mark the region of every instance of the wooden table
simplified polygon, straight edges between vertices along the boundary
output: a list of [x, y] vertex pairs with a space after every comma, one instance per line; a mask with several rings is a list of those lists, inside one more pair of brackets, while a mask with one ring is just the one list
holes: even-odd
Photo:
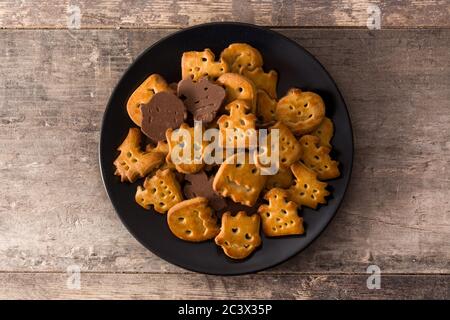
[[[0, 298], [138, 298], [270, 298], [292, 299], [389, 298], [450, 298], [450, 6], [448, 1], [369, 1], [378, 5], [381, 15], [381, 30], [368, 30], [367, 20], [377, 12], [364, 0], [303, 1], [256, 0], [249, 3], [242, 1], [181, 1], [170, 3], [161, 0], [133, 2], [129, 0], [69, 1], [35, 1], [1, 0], [0, 6], [0, 80]], [[98, 147], [100, 123], [108, 97], [123, 72], [139, 53], [158, 39], [187, 25], [224, 20], [243, 21], [271, 27], [295, 40], [315, 55], [334, 77], [348, 105], [354, 127], [355, 161], [352, 181], [343, 205], [324, 234], [305, 251], [278, 267], [252, 275], [233, 277], [220, 277], [192, 273], [167, 263], [146, 250], [128, 233], [117, 217], [103, 189], [98, 166]], [[367, 289], [368, 265], [377, 265], [381, 270], [381, 289]], [[69, 265], [81, 268], [80, 289], [67, 272]]]

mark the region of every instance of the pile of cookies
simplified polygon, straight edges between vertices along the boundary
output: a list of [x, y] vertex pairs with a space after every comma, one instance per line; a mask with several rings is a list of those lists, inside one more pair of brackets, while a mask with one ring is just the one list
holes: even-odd
[[[127, 136], [118, 149], [120, 153], [114, 163], [116, 169], [115, 173], [124, 182], [134, 182], [144, 177], [143, 185], [137, 187], [135, 201], [145, 209], [153, 208], [156, 212], [167, 215], [168, 227], [175, 236], [185, 241], [198, 242], [213, 239], [231, 259], [242, 259], [247, 257], [261, 244], [260, 229], [268, 238], [304, 234], [303, 220], [299, 214], [302, 205], [316, 210], [318, 204], [325, 204], [329, 192], [325, 180], [337, 178], [340, 174], [337, 162], [330, 157], [331, 146], [330, 142], [334, 130], [332, 121], [325, 116], [325, 106], [321, 97], [315, 93], [293, 88], [278, 100], [276, 91], [278, 75], [274, 70], [267, 72], [263, 69], [263, 58], [258, 50], [246, 43], [233, 43], [223, 50], [218, 61], [211, 50], [185, 52], [181, 58], [182, 80], [178, 83], [168, 83], [158, 74], [151, 74], [131, 95], [126, 106], [130, 118], [138, 127], [130, 128]], [[251, 156], [249, 150], [251, 139], [245, 135], [249, 130], [268, 129], [269, 139], [276, 128], [279, 139], [279, 171], [274, 175], [262, 175], [262, 163], [248, 161], [241, 163], [235, 161], [239, 153], [235, 153], [218, 164], [205, 163], [203, 156], [207, 145], [206, 141], [198, 142], [191, 138], [182, 138], [175, 134], [180, 128], [195, 135], [194, 121], [202, 121], [201, 131], [211, 128], [217, 128], [221, 134], [218, 144], [223, 147], [232, 145], [233, 137], [226, 136], [230, 129], [243, 138], [244, 144], [238, 151], [247, 159]], [[175, 161], [171, 155], [175, 147], [182, 151], [187, 147], [197, 151], [189, 163]]]

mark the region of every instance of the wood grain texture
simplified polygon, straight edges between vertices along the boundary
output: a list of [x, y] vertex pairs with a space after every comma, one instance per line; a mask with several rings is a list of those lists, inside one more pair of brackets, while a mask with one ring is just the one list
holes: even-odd
[[[256, 275], [225, 278], [195, 274], [189, 275], [165, 274], [81, 274], [80, 283], [80, 289], [68, 289], [67, 284], [68, 275], [61, 273], [10, 273], [0, 275], [0, 299], [145, 299], [281, 299], [450, 299], [450, 275], [387, 275], [382, 277], [380, 289], [367, 290], [366, 275]], [[167, 310], [172, 313], [177, 310]]]
[[[101, 117], [112, 88], [135, 56], [171, 30], [108, 30], [54, 31], [7, 30], [0, 32], [0, 166], [0, 270], [4, 272], [65, 272], [68, 265], [78, 264], [84, 272], [122, 272], [185, 273], [186, 271], [160, 260], [137, 243], [121, 224], [105, 194], [99, 173], [97, 152]], [[373, 32], [365, 30], [287, 30], [281, 31], [307, 48], [324, 64], [336, 81], [346, 99], [353, 122], [355, 138], [355, 162], [352, 182], [342, 208], [322, 236], [305, 251], [282, 265], [262, 274], [325, 273], [364, 273], [369, 264], [379, 265], [383, 273], [450, 274], [450, 132], [450, 50], [450, 30], [389, 30]], [[221, 280], [228, 289], [238, 285], [235, 280]]]
[[120, 0], [109, 0], [91, 1], [87, 0], [61, 1], [1, 0], [0, 5], [0, 28], [66, 28], [73, 23], [73, 15], [78, 9], [81, 14], [81, 28], [164, 28], [184, 27], [201, 23], [217, 21], [235, 21], [253, 23], [266, 26], [331, 27], [366, 27], [370, 13], [369, 4], [376, 4], [381, 9], [381, 28], [404, 27], [450, 27], [450, 3], [446, 0], [387, 0], [383, 1], [363, 0], [321, 0], [317, 1], [299, 0], [251, 0], [193, 1], [189, 0], [175, 1], [158, 0], [148, 1]]

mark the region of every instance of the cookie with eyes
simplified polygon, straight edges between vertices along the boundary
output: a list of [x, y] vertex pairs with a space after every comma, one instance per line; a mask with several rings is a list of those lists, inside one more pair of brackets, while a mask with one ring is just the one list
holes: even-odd
[[220, 232], [215, 239], [215, 243], [220, 246], [221, 246], [225, 254], [232, 259], [243, 259], [249, 256], [261, 243], [261, 239], [259, 234], [260, 224], [260, 216], [256, 214], [249, 216], [243, 211], [241, 211], [234, 216], [229, 212], [224, 213], [222, 216], [222, 222]]
[[265, 123], [269, 123], [274, 122], [276, 121], [275, 117], [275, 113], [277, 104], [276, 100], [271, 98], [264, 90], [258, 90], [257, 93], [257, 103], [256, 114], [260, 122]]
[[[169, 147], [169, 153], [167, 154], [166, 161], [174, 164], [177, 171], [181, 173], [188, 174], [195, 173], [204, 168], [203, 155], [204, 149], [208, 143], [203, 140], [203, 130], [201, 127], [195, 128], [184, 123], [177, 129], [173, 131], [170, 127], [166, 132], [166, 137]], [[198, 133], [194, 131], [198, 129]]]
[[114, 174], [120, 176], [122, 182], [126, 181], [130, 182], [134, 182], [139, 178], [143, 178], [153, 170], [161, 165], [164, 161], [164, 153], [155, 148], [147, 147], [146, 151], [142, 151], [140, 145], [142, 136], [140, 130], [137, 128], [130, 128], [127, 136], [118, 149], [121, 152], [114, 162], [116, 169]]
[[217, 83], [221, 85], [225, 90], [226, 94], [225, 103], [227, 104], [237, 99], [245, 101], [249, 108], [249, 112], [256, 113], [256, 106], [257, 90], [255, 86], [252, 81], [243, 76], [239, 74], [233, 73], [225, 73], [217, 79]]
[[248, 113], [248, 104], [243, 100], [236, 100], [226, 105], [225, 109], [229, 111], [230, 115], [222, 115], [217, 121], [220, 131], [219, 146], [233, 148], [248, 148], [252, 146], [254, 147], [256, 143], [256, 134], [255, 127], [256, 119], [255, 115]]
[[318, 204], [326, 204], [326, 196], [330, 195], [326, 189], [327, 183], [319, 181], [315, 172], [307, 167], [301, 162], [298, 162], [290, 166], [295, 178], [294, 186], [293, 184], [288, 190], [289, 194], [289, 199], [295, 202], [299, 206], [303, 205], [311, 208], [316, 209]]
[[261, 205], [258, 210], [258, 214], [260, 215], [262, 222], [262, 227], [265, 235], [272, 237], [304, 234], [303, 219], [298, 216], [297, 210], [298, 208], [297, 204], [292, 201], [288, 201], [288, 191], [278, 188], [274, 188], [265, 194], [264, 199], [268, 200], [269, 204]]
[[130, 97], [127, 102], [127, 110], [128, 114], [132, 120], [136, 125], [141, 126], [142, 120], [141, 105], [149, 103], [153, 96], [159, 92], [172, 92], [172, 90], [163, 77], [157, 74], [152, 74], [134, 91]]
[[327, 147], [320, 145], [320, 138], [316, 136], [310, 135], [303, 135], [299, 141], [304, 151], [301, 157], [301, 159], [306, 166], [315, 171], [319, 179], [324, 180], [333, 179], [339, 177], [340, 173], [339, 168], [339, 163], [336, 161], [331, 159], [330, 155], [331, 149]]
[[207, 77], [213, 80], [215, 80], [223, 74], [229, 72], [229, 67], [227, 63], [221, 58], [219, 61], [215, 61], [215, 57], [213, 53], [210, 49], [206, 49], [202, 51], [194, 51], [184, 52], [181, 59], [182, 79], [192, 78], [193, 81], [197, 81], [203, 77]]
[[311, 132], [317, 128], [323, 120], [325, 116], [325, 106], [321, 97], [313, 92], [303, 92], [299, 89], [290, 89], [287, 94], [278, 101], [275, 113], [275, 116], [277, 120], [281, 121], [289, 127], [295, 135], [302, 135]]
[[246, 69], [248, 68], [243, 68], [240, 73], [253, 82], [258, 90], [262, 90], [268, 94], [272, 99], [276, 99], [277, 95], [276, 89], [277, 83], [278, 75], [276, 71], [272, 70], [267, 73], [264, 72], [262, 68], [256, 68], [252, 70]]
[[164, 170], [159, 170], [151, 177], [147, 177], [144, 182], [143, 187], [138, 186], [135, 196], [135, 201], [145, 209], [149, 209], [151, 204], [158, 213], [165, 213], [175, 205], [183, 200], [180, 186], [173, 172], [169, 169]]
[[330, 148], [332, 147], [330, 143], [334, 133], [334, 127], [333, 123], [331, 119], [327, 117], [325, 117], [321, 123], [311, 134], [312, 135], [319, 137], [320, 141], [320, 145]]
[[231, 70], [230, 72], [236, 73], [240, 73], [243, 67], [250, 70], [263, 66], [263, 59], [259, 51], [253, 47], [248, 44], [244, 43], [233, 43], [223, 50], [221, 54], [221, 58], [230, 66]]
[[267, 175], [261, 175], [260, 169], [253, 164], [250, 163], [248, 153], [244, 152], [235, 154], [226, 159], [224, 163], [221, 164], [215, 176], [213, 183], [213, 187], [214, 191], [224, 197], [229, 197], [234, 201], [250, 207], [255, 204], [261, 191], [264, 187], [265, 183], [267, 179]]
[[217, 224], [217, 219], [212, 210], [208, 205], [208, 199], [201, 197], [198, 197], [180, 202], [169, 209], [167, 216], [167, 220], [169, 228], [174, 235], [179, 238], [186, 241], [197, 242], [208, 240], [214, 238], [219, 232], [219, 228]]

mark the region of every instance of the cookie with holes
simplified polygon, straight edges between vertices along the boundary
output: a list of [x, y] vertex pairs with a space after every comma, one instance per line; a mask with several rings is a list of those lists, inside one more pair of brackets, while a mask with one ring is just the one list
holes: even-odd
[[[168, 129], [166, 132], [166, 137], [169, 147], [169, 152], [167, 156], [167, 162], [174, 164], [177, 172], [188, 174], [197, 172], [204, 168], [203, 156], [204, 148], [207, 142], [203, 140], [203, 130], [201, 126], [195, 128], [183, 123], [177, 130]], [[195, 130], [199, 130], [196, 133]]]
[[330, 194], [326, 189], [327, 183], [319, 181], [315, 172], [307, 167], [301, 162], [297, 162], [291, 166], [291, 170], [295, 177], [295, 181], [293, 186], [288, 189], [289, 195], [289, 199], [295, 202], [299, 207], [303, 205], [311, 208], [316, 209], [318, 204], [325, 204], [327, 200], [324, 198]]
[[212, 210], [208, 205], [208, 199], [201, 197], [198, 197], [180, 202], [169, 209], [167, 217], [167, 222], [170, 230], [175, 236], [183, 240], [194, 242], [200, 242], [214, 238], [219, 232], [219, 228], [217, 224], [217, 219]]
[[203, 77], [207, 77], [213, 80], [215, 80], [223, 74], [229, 72], [229, 67], [227, 63], [221, 58], [219, 61], [215, 61], [215, 55], [210, 49], [206, 49], [202, 51], [194, 51], [184, 52], [181, 59], [182, 79], [190, 78], [194, 81], [197, 81]]
[[298, 205], [292, 201], [288, 201], [288, 191], [278, 188], [274, 188], [267, 192], [264, 197], [270, 203], [259, 206], [258, 213], [260, 215], [262, 222], [262, 228], [265, 235], [272, 237], [304, 234], [303, 220], [297, 213]]
[[159, 170], [151, 177], [147, 177], [144, 182], [143, 187], [139, 186], [137, 187], [137, 191], [135, 197], [136, 202], [144, 208], [149, 209], [151, 204], [158, 213], [165, 213], [176, 204], [182, 201], [183, 199], [180, 186], [173, 172], [169, 168], [164, 170]]
[[339, 177], [340, 173], [338, 168], [339, 164], [337, 161], [331, 159], [329, 154], [331, 150], [330, 148], [320, 145], [320, 138], [316, 136], [310, 135], [306, 135], [301, 137], [299, 141], [302, 147], [303, 151], [301, 158], [305, 165], [311, 169], [316, 172], [317, 175], [320, 180], [324, 180], [333, 179]]
[[217, 245], [221, 246], [225, 254], [232, 259], [243, 259], [249, 256], [261, 243], [261, 239], [259, 234], [260, 224], [260, 216], [256, 214], [249, 216], [243, 211], [241, 211], [234, 216], [229, 212], [224, 213], [222, 216], [222, 222], [219, 234], [216, 236], [215, 241]]
[[320, 145], [325, 147], [332, 148], [330, 142], [333, 136], [334, 132], [334, 127], [333, 123], [331, 119], [327, 117], [326, 116], [317, 129], [316, 129], [310, 134], [319, 137], [320, 141]]
[[141, 126], [142, 120], [141, 105], [149, 103], [149, 102], [156, 93], [161, 92], [171, 92], [172, 90], [163, 77], [157, 74], [152, 74], [134, 91], [130, 97], [127, 102], [127, 110], [128, 114], [132, 120], [136, 125]]
[[272, 99], [276, 99], [277, 95], [276, 90], [278, 75], [276, 71], [272, 70], [266, 73], [265, 73], [263, 69], [259, 67], [252, 70], [245, 68], [242, 69], [240, 73], [253, 82], [258, 90], [262, 90], [268, 94]]
[[194, 120], [208, 123], [212, 121], [215, 117], [220, 108], [225, 97], [225, 91], [222, 87], [211, 82], [206, 77], [196, 82], [189, 78], [182, 80], [178, 83], [178, 91], [177, 89], [178, 96], [182, 98], [188, 110], [193, 116]]
[[250, 112], [255, 113], [256, 111], [256, 106], [257, 90], [255, 86], [252, 81], [243, 76], [239, 74], [233, 73], [225, 73], [217, 79], [217, 83], [223, 86], [225, 90], [226, 94], [225, 103], [227, 104], [237, 99], [244, 100], [249, 108]]
[[258, 90], [257, 93], [257, 103], [256, 114], [258, 119], [263, 123], [269, 123], [274, 122], [276, 121], [275, 117], [275, 113], [277, 104], [276, 100], [271, 98], [266, 92], [262, 90]]
[[230, 66], [231, 70], [230, 72], [236, 73], [240, 73], [243, 68], [250, 70], [263, 66], [263, 59], [259, 51], [253, 47], [248, 44], [244, 43], [233, 43], [223, 50], [221, 54], [221, 58]]
[[290, 89], [287, 94], [278, 101], [275, 114], [277, 120], [281, 121], [287, 125], [292, 130], [295, 135], [302, 135], [311, 132], [317, 128], [323, 120], [325, 116], [325, 106], [323, 100], [319, 95], [312, 92], [303, 92], [299, 89]]
[[278, 122], [269, 129], [271, 130], [270, 135], [272, 136], [272, 129], [278, 129], [279, 137], [279, 152], [280, 166], [284, 168], [289, 168], [291, 164], [297, 162], [301, 157], [302, 153], [302, 149], [300, 144], [295, 137], [291, 131], [286, 125], [281, 122]]
[[238, 148], [248, 148], [251, 146], [255, 146], [256, 142], [256, 132], [255, 128], [256, 118], [255, 114], [248, 113], [248, 104], [243, 100], [236, 100], [226, 105], [225, 109], [229, 111], [229, 115], [222, 115], [217, 121], [220, 131], [219, 146], [223, 147]]
[[222, 163], [217, 172], [213, 181], [213, 189], [219, 194], [224, 197], [229, 197], [234, 201], [250, 207], [255, 204], [261, 191], [264, 187], [265, 183], [267, 179], [267, 175], [261, 175], [260, 169], [254, 164], [250, 163], [249, 154], [244, 152], [235, 154], [226, 159], [224, 163]]
[[139, 178], [143, 178], [150, 172], [156, 168], [164, 162], [164, 154], [152, 148], [147, 148], [146, 151], [142, 151], [140, 145], [142, 136], [140, 130], [137, 128], [130, 128], [127, 136], [118, 149], [120, 153], [113, 163], [116, 166], [115, 175], [120, 176], [122, 182], [128, 181], [129, 182], [134, 182]]

